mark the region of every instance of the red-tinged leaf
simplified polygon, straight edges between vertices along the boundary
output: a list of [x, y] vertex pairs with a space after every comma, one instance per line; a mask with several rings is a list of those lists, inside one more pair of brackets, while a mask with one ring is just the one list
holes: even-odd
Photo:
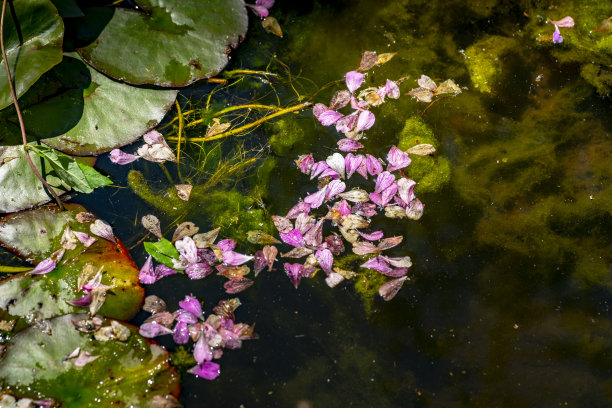
[[352, 248], [354, 253], [358, 255], [364, 255], [368, 254], [379, 253], [380, 249], [370, 242], [366, 242], [360, 241], [354, 243]]
[[253, 280], [243, 277], [239, 278], [234, 278], [224, 283], [224, 288], [226, 293], [231, 294], [235, 294], [241, 292], [245, 290], [254, 284]]
[[390, 281], [382, 285], [379, 289], [379, 294], [386, 302], [394, 298], [399, 291], [405, 282], [408, 278], [404, 275], [403, 277], [396, 279]]
[[403, 236], [396, 236], [387, 238], [381, 240], [378, 246], [379, 251], [383, 251], [394, 247], [398, 245], [402, 242], [403, 238]]

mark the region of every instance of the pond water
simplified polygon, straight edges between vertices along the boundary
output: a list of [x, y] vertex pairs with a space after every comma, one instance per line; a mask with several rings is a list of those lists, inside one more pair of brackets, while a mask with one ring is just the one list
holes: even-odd
[[[357, 67], [363, 51], [398, 52], [397, 57], [368, 75], [368, 84], [379, 85], [388, 78], [409, 77], [401, 85], [402, 97], [375, 108], [376, 123], [363, 142], [368, 153], [383, 157], [392, 145], [430, 143], [438, 146], [435, 156], [416, 160], [407, 174], [420, 183], [415, 190], [426, 209], [420, 221], [375, 219], [388, 235], [404, 235], [404, 242], [390, 252], [395, 256], [410, 255], [414, 263], [407, 284], [389, 303], [348, 281], [330, 290], [320, 277], [305, 280], [294, 290], [278, 262], [273, 272], [262, 271], [251, 288], [241, 293], [237, 321], [255, 322], [260, 340], [245, 342], [240, 350], [226, 352], [220, 361], [221, 377], [209, 382], [185, 374], [181, 401], [185, 407], [457, 407], [604, 407], [612, 405], [612, 323], [609, 309], [612, 269], [611, 102], [586, 81], [580, 58], [560, 60], [551, 45], [541, 46], [533, 38], [536, 30], [553, 32], [550, 24], [529, 24], [532, 15], [547, 7], [526, 2], [464, 1], [365, 0], [325, 2], [278, 2], [272, 10], [285, 32], [282, 39], [265, 32], [254, 18], [247, 39], [233, 54], [229, 69], [264, 70], [280, 74], [278, 78], [251, 76], [234, 86], [216, 91], [210, 102], [215, 108], [256, 102], [282, 105], [307, 100], [323, 86]], [[163, 192], [172, 185], [157, 164], [137, 162], [130, 167], [143, 173], [148, 187], [129, 188], [127, 168], [113, 165], [105, 155], [96, 165], [123, 188], [106, 188], [74, 199], [110, 223], [128, 248], [145, 236], [138, 219], [149, 212], [159, 217], [168, 232], [172, 223], [191, 220], [204, 231], [221, 224], [223, 238], [235, 237], [261, 218], [269, 229], [269, 215], [281, 214], [317, 187], [296, 169], [294, 159], [310, 152], [320, 161], [333, 152], [340, 134], [319, 124], [308, 110], [265, 123], [244, 137], [226, 139], [220, 146], [223, 158], [231, 158], [238, 148], [257, 161], [207, 189], [208, 175], [194, 164], [217, 145], [184, 144], [181, 172], [168, 165], [169, 178], [203, 185], [187, 205], [174, 210]], [[179, 275], [165, 278], [146, 290], [165, 299], [172, 310], [188, 292], [204, 300], [207, 310], [226, 296], [219, 276], [193, 282]], [[464, 90], [460, 95], [441, 100], [429, 108], [405, 94], [423, 73], [440, 82], [450, 77]], [[215, 84], [200, 83], [178, 94], [183, 110], [202, 109]], [[596, 13], [593, 2], [562, 2], [549, 12], [556, 19], [572, 13]], [[310, 101], [327, 103], [339, 84], [314, 96]], [[130, 251], [139, 266], [146, 257], [141, 244]], [[200, 137], [205, 128], [186, 128], [186, 137]], [[176, 121], [162, 131], [176, 137]], [[173, 343], [162, 338], [159, 342], [174, 351]], [[168, 124], [177, 114], [172, 109], [164, 123]], [[141, 313], [133, 322], [140, 323], [147, 315]], [[253, 250], [242, 242], [241, 252]]]

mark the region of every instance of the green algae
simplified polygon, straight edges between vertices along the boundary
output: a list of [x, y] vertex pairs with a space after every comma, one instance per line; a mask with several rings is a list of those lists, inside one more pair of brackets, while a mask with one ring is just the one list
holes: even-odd
[[465, 52], [466, 58], [466, 62], [474, 88], [484, 93], [490, 93], [505, 79], [504, 67], [504, 63], [507, 58], [513, 57], [519, 47], [518, 41], [512, 38], [495, 35], [489, 35], [480, 40], [467, 48]]
[[[272, 126], [272, 135], [268, 142], [274, 153], [280, 156], [291, 154], [295, 155], [307, 149], [307, 145], [304, 141], [304, 129], [298, 119], [293, 117], [286, 117], [275, 122]], [[312, 127], [312, 121], [308, 120], [308, 126]]]
[[[433, 192], [439, 190], [450, 181], [451, 171], [450, 164], [446, 158], [440, 157], [438, 153], [433, 156], [421, 156], [411, 155], [412, 164], [404, 171], [407, 176], [417, 181], [416, 192], [421, 193]], [[398, 148], [402, 150], [406, 150], [418, 144], [432, 144], [437, 150], [439, 147], [439, 141], [434, 135], [430, 127], [421, 119], [417, 117], [411, 117], [406, 121], [403, 129], [399, 136]]]

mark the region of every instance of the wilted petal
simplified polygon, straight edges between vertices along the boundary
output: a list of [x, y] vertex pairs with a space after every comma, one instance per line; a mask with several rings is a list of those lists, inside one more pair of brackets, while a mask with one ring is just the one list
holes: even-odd
[[70, 223], [67, 223], [61, 238], [60, 243], [64, 249], [68, 250], [72, 250], [76, 248], [76, 245], [77, 241], [75, 236], [73, 232], [70, 227]]
[[382, 298], [386, 301], [391, 300], [399, 291], [405, 282], [408, 278], [405, 276], [400, 278], [392, 280], [382, 285], [379, 289], [379, 293]]
[[253, 259], [253, 256], [242, 254], [232, 251], [223, 252], [223, 262], [226, 264], [235, 266], [237, 265], [241, 265]]
[[187, 261], [190, 264], [196, 263], [198, 260], [198, 248], [193, 240], [190, 236], [186, 236], [180, 240], [175, 242], [175, 247], [179, 252]]
[[297, 165], [300, 170], [303, 174], [309, 174], [313, 165], [314, 165], [314, 159], [312, 155], [308, 154], [309, 155], [304, 155], [300, 156], [296, 162]]
[[225, 283], [224, 286], [226, 293], [231, 294], [235, 294], [241, 292], [245, 290], [254, 284], [254, 281], [245, 277], [241, 277], [237, 278], [233, 278]]
[[177, 271], [165, 265], [161, 264], [160, 264], [155, 267], [155, 274], [158, 280], [166, 276], [173, 275], [178, 273]]
[[350, 101], [351, 95], [349, 91], [345, 90], [340, 90], [335, 93], [332, 98], [330, 104], [329, 109], [333, 110], [337, 110], [347, 106]]
[[172, 330], [156, 322], [151, 322], [149, 323], [145, 323], [140, 326], [139, 330], [139, 334], [143, 337], [148, 338], [152, 338], [156, 337], [160, 335], [172, 334], [173, 332]]
[[85, 351], [81, 351], [77, 359], [75, 360], [74, 365], [78, 367], [81, 367], [95, 360], [101, 356], [99, 355], [91, 355], [89, 352]]
[[386, 261], [391, 265], [397, 268], [410, 268], [412, 265], [411, 259], [409, 256], [399, 257], [390, 257], [382, 256], [381, 254], [380, 258], [384, 259]]
[[219, 241], [217, 245], [222, 252], [230, 251], [234, 249], [236, 245], [236, 242], [232, 239], [225, 239], [220, 241]]
[[48, 273], [55, 269], [56, 265], [56, 263], [53, 259], [49, 258], [47, 258], [39, 263], [34, 269], [30, 271], [30, 274], [37, 275], [47, 274]]
[[310, 178], [311, 180], [318, 176], [330, 167], [328, 165], [325, 161], [320, 161], [315, 163], [314, 163], [311, 168]]
[[322, 172], [319, 176], [319, 178], [329, 178], [336, 179], [340, 177], [339, 173], [338, 173], [334, 170], [330, 168], [328, 168]]
[[396, 183], [393, 183], [382, 192], [381, 195], [382, 206], [386, 206], [395, 196], [398, 190], [398, 187]]
[[342, 177], [340, 178], [345, 178], [345, 160], [341, 153], [335, 153], [334, 154], [328, 157], [327, 156], [326, 162], [331, 169], [332, 169]]
[[395, 99], [399, 98], [400, 94], [399, 88], [396, 82], [387, 79], [384, 89], [385, 93], [385, 95], [391, 98]]
[[575, 23], [572, 17], [571, 16], [567, 16], [562, 19], [557, 21], [551, 20], [549, 18], [548, 22], [555, 25], [559, 27], [568, 28], [569, 28], [573, 27]]
[[416, 185], [415, 181], [411, 179], [401, 178], [397, 183], [398, 189], [398, 193], [400, 198], [406, 205], [412, 201], [415, 197], [414, 193], [414, 189]]
[[376, 205], [366, 202], [360, 202], [362, 203], [358, 203], [353, 206], [352, 210], [354, 214], [359, 215], [363, 217], [371, 217], [377, 214]]
[[113, 233], [112, 227], [107, 223], [99, 219], [97, 219], [94, 223], [90, 224], [90, 230], [93, 234], [98, 236], [115, 244], [116, 244], [116, 240]]
[[433, 154], [436, 150], [434, 146], [430, 144], [418, 144], [406, 150], [406, 153], [410, 154], [414, 154], [420, 156], [425, 156]]
[[352, 248], [354, 253], [358, 255], [363, 255], [375, 253], [379, 253], [380, 251], [375, 245], [370, 242], [364, 242], [360, 241], [354, 243]]
[[319, 246], [322, 242], [322, 227], [324, 220], [322, 219], [316, 223], [304, 236], [304, 244], [315, 248]]
[[369, 199], [375, 204], [379, 206], [383, 206], [382, 199], [382, 195], [383, 194], [374, 192], [369, 194]]
[[356, 71], [351, 71], [346, 74], [346, 83], [348, 90], [352, 93], [357, 89], [360, 87], [363, 82], [365, 76], [361, 73]]
[[278, 249], [274, 246], [264, 246], [263, 250], [264, 256], [268, 265], [269, 270], [271, 271], [274, 263], [276, 259], [278, 253]]
[[292, 230], [293, 229], [293, 225], [291, 221], [287, 218], [280, 216], [272, 216], [272, 219], [275, 226], [279, 232], [280, 233], [286, 233]]
[[189, 369], [188, 372], [196, 375], [200, 377], [208, 380], [212, 380], [216, 378], [220, 375], [220, 367], [218, 363], [207, 361], [203, 363]]
[[92, 294], [93, 293], [89, 292], [88, 293], [80, 298], [67, 301], [67, 303], [73, 306], [78, 307], [84, 308], [89, 307], [92, 301]]
[[327, 191], [327, 186], [326, 186], [321, 189], [315, 193], [311, 194], [304, 198], [304, 202], [310, 204], [311, 208], [316, 208], [320, 207], [323, 203], [324, 202]]
[[139, 159], [140, 157], [136, 155], [130, 154], [124, 152], [119, 149], [113, 149], [110, 153], [109, 157], [110, 161], [116, 164], [123, 165], [128, 164], [134, 161]]
[[416, 99], [421, 102], [426, 102], [428, 103], [432, 101], [433, 94], [431, 90], [426, 88], [420, 87], [412, 89], [408, 93], [408, 94]]
[[139, 156], [148, 161], [159, 163], [162, 163], [166, 161], [176, 162], [176, 158], [171, 148], [165, 144], [146, 144], [138, 148], [137, 153]]
[[356, 172], [362, 176], [363, 178], [368, 179], [368, 172], [366, 164], [366, 160], [364, 156], [364, 159], [357, 168]]
[[269, 12], [268, 8], [261, 5], [253, 4], [248, 4], [244, 4], [251, 9], [256, 16], [261, 18], [265, 18], [269, 16]]
[[254, 259], [253, 268], [255, 277], [257, 277], [260, 272], [268, 265], [264, 256], [263, 250], [258, 250], [254, 255]]
[[154, 295], [149, 295], [144, 299], [144, 303], [142, 309], [147, 312], [155, 314], [160, 312], [167, 311], [167, 306], [164, 300]]
[[365, 110], [361, 112], [360, 113], [358, 117], [356, 129], [358, 131], [362, 131], [370, 129], [374, 124], [375, 122], [375, 115], [371, 112], [369, 110]]
[[195, 342], [193, 354], [195, 361], [200, 364], [206, 361], [210, 361], [213, 359], [213, 355], [209, 345], [207, 343], [205, 335], [201, 335], [196, 343]]
[[338, 120], [342, 118], [343, 116], [342, 114], [334, 110], [327, 110], [319, 115], [317, 119], [318, 119], [320, 123], [324, 126], [329, 126], [335, 124]]
[[151, 130], [143, 135], [143, 139], [145, 143], [150, 145], [157, 144], [167, 145], [161, 133], [155, 130]]
[[314, 105], [312, 111], [313, 111], [313, 115], [318, 119], [320, 115], [329, 109], [327, 106], [321, 103], [318, 103]]
[[435, 91], [437, 87], [435, 83], [431, 78], [426, 75], [421, 75], [417, 82], [420, 87], [433, 91]]
[[340, 197], [347, 200], [348, 201], [357, 203], [370, 201], [369, 200], [369, 195], [365, 190], [359, 189], [354, 189], [347, 192], [339, 194]]
[[304, 266], [299, 263], [289, 264], [291, 263], [284, 263], [285, 272], [291, 281], [296, 289], [297, 289], [300, 281], [304, 273]]
[[189, 325], [197, 323], [198, 320], [196, 316], [195, 316], [191, 313], [183, 309], [179, 309], [175, 314], [176, 314], [176, 321], [179, 322], [187, 323]]
[[331, 272], [325, 279], [326, 284], [330, 287], [333, 288], [343, 281], [345, 278], [341, 275], [335, 272]]
[[333, 180], [328, 184], [328, 188], [326, 196], [326, 201], [332, 199], [337, 195], [345, 191], [346, 187], [345, 183], [339, 180]]
[[561, 35], [561, 34], [557, 25], [555, 25], [555, 30], [553, 34], [553, 43], [558, 44], [558, 43], [562, 43], [564, 39], [563, 38]]
[[395, 176], [388, 171], [384, 171], [378, 175], [375, 186], [375, 192], [380, 193], [391, 185], [392, 185], [395, 180]]
[[370, 69], [376, 65], [378, 61], [378, 56], [376, 52], [372, 51], [365, 51], [363, 54], [360, 62], [359, 71], [366, 71]]
[[384, 275], [390, 277], [396, 278], [404, 276], [407, 274], [408, 268], [395, 268], [397, 269], [393, 269], [390, 271], [379, 271]]
[[350, 151], [354, 151], [363, 148], [364, 146], [356, 140], [348, 138], [340, 139], [337, 143], [339, 150], [347, 152]]
[[94, 244], [97, 240], [96, 238], [92, 237], [85, 233], [77, 231], [73, 231], [73, 232], [76, 237], [85, 247], [89, 247]]
[[306, 233], [309, 230], [314, 226], [316, 222], [315, 221], [312, 217], [304, 213], [300, 213], [296, 218], [295, 223], [295, 229], [299, 231], [302, 234]]
[[324, 249], [316, 251], [315, 256], [319, 264], [324, 271], [328, 274], [331, 272], [333, 264], [333, 256], [332, 252], [328, 249]]
[[139, 281], [144, 284], [154, 284], [157, 280], [154, 269], [153, 265], [152, 256], [149, 255], [147, 259], [142, 267], [139, 272]]
[[361, 267], [376, 270], [380, 272], [390, 272], [393, 270], [392, 269], [385, 259], [379, 256], [378, 256], [369, 260], [363, 264], [362, 263]]
[[357, 115], [355, 114], [350, 114], [343, 117], [336, 122], [336, 129], [338, 132], [347, 134], [353, 130], [356, 124], [357, 120]]
[[378, 159], [368, 154], [365, 161], [366, 167], [369, 174], [373, 176], [381, 173], [383, 169], [382, 165]]
[[188, 342], [189, 340], [189, 333], [188, 324], [185, 322], [181, 322], [179, 321], [175, 326], [173, 332], [173, 338], [176, 344], [184, 344]]
[[387, 171], [393, 171], [407, 166], [411, 163], [411, 159], [409, 158], [408, 154], [394, 146], [390, 150], [387, 157], [388, 162]]
[[303, 247], [304, 245], [304, 239], [302, 233], [299, 231], [295, 229], [292, 230], [286, 233], [280, 233], [280, 236], [283, 242], [284, 242], [295, 247]]
[[359, 235], [365, 239], [369, 241], [376, 241], [381, 239], [384, 235], [382, 231], [377, 231], [370, 233], [363, 233], [360, 231], [358, 231]]
[[385, 216], [389, 218], [396, 219], [400, 218], [399, 219], [407, 217], [406, 215], [405, 208], [395, 205], [393, 206], [389, 206], [385, 207]]
[[403, 236], [396, 236], [387, 238], [381, 240], [377, 248], [381, 251], [389, 249], [394, 247], [400, 244], [403, 240]]
[[338, 235], [333, 234], [326, 237], [325, 242], [328, 246], [328, 249], [335, 255], [339, 255], [345, 251], [345, 249], [343, 241]]
[[[365, 159], [364, 155], [353, 155], [352, 153], [348, 153], [345, 158], [345, 162], [346, 176], [347, 179], [351, 177], [354, 172], [358, 169], [360, 165], [362, 165]], [[342, 139], [345, 140], [347, 139]]]
[[190, 313], [198, 318], [203, 319], [202, 308], [200, 302], [194, 297], [186, 295], [183, 301], [179, 301], [179, 306], [183, 309]]
[[309, 255], [313, 253], [313, 249], [308, 248], [304, 247], [297, 247], [286, 253], [281, 254], [281, 257], [294, 258], [301, 258], [307, 255]]
[[424, 207], [422, 203], [417, 199], [413, 199], [408, 205], [406, 209], [406, 213], [407, 217], [413, 220], [419, 220], [422, 216], [424, 211]]
[[339, 215], [343, 216], [351, 214], [351, 208], [347, 201], [346, 200], [342, 200], [339, 204], [337, 208], [337, 211], [341, 214]]

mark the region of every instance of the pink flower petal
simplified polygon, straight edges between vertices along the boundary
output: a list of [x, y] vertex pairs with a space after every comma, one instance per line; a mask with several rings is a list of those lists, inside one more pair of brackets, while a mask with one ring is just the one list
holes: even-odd
[[315, 224], [304, 236], [304, 241], [305, 245], [312, 247], [318, 247], [322, 242], [322, 227], [324, 220], [322, 219]]
[[376, 241], [381, 239], [384, 235], [382, 231], [377, 231], [370, 233], [363, 233], [360, 231], [356, 231], [358, 232], [360, 236], [369, 241]]
[[213, 380], [220, 375], [220, 367], [218, 363], [207, 361], [203, 363], [189, 369], [188, 372], [197, 376], [203, 378], [207, 380]]
[[330, 200], [334, 198], [337, 194], [344, 192], [346, 188], [346, 184], [343, 182], [339, 180], [333, 180], [328, 184], [328, 188], [326, 196], [326, 200]]
[[391, 300], [399, 291], [405, 282], [408, 278], [405, 276], [400, 278], [392, 280], [382, 285], [379, 289], [379, 295], [386, 301]]
[[299, 263], [289, 264], [291, 263], [284, 263], [285, 272], [296, 289], [297, 289], [300, 281], [303, 276], [304, 272], [304, 266]]
[[355, 114], [350, 114], [343, 117], [336, 122], [336, 129], [338, 132], [347, 134], [352, 131], [355, 127], [357, 120], [357, 115]]
[[555, 44], [562, 43], [564, 39], [563, 38], [557, 25], [555, 25], [555, 30], [553, 33], [553, 43]]
[[359, 215], [365, 217], [371, 217], [377, 214], [376, 207], [376, 205], [369, 203], [357, 203], [353, 206], [352, 210], [354, 214]]
[[184, 257], [186, 261], [190, 264], [196, 263], [198, 260], [198, 250], [197, 246], [194, 241], [190, 236], [187, 236], [182, 239], [175, 242], [175, 246], [179, 253]]
[[336, 92], [335, 92], [330, 102], [330, 106], [329, 109], [337, 110], [342, 108], [346, 106], [349, 102], [351, 97], [351, 93], [349, 91], [345, 90], [341, 90]]
[[346, 152], [350, 151], [354, 151], [363, 148], [364, 146], [356, 140], [348, 138], [340, 139], [337, 143], [339, 150]]
[[562, 19], [557, 21], [555, 21], [548, 19], [549, 23], [553, 24], [559, 27], [566, 28], [570, 28], [574, 26], [576, 24], [571, 16], [567, 16]]
[[390, 272], [393, 270], [390, 266], [384, 259], [379, 256], [372, 258], [363, 264], [362, 263], [361, 267], [369, 269], [373, 269], [378, 271], [381, 272]]
[[346, 200], [342, 200], [338, 206], [337, 210], [340, 214], [342, 216], [349, 215], [351, 212], [351, 208], [347, 201]]
[[375, 186], [375, 192], [380, 193], [387, 188], [393, 184], [395, 180], [395, 176], [388, 171], [384, 171], [378, 175]]
[[327, 274], [331, 273], [333, 264], [333, 256], [332, 252], [328, 249], [323, 249], [315, 252], [315, 256], [319, 264], [323, 270]]
[[383, 168], [382, 165], [379, 160], [372, 156], [368, 154], [366, 157], [365, 163], [368, 173], [373, 176], [378, 174], [382, 172]]
[[326, 161], [327, 165], [342, 177], [340, 178], [345, 178], [345, 160], [343, 155], [339, 153], [335, 153], [327, 158]]
[[415, 199], [409, 203], [406, 209], [406, 213], [407, 217], [413, 220], [419, 220], [422, 216], [424, 211], [424, 207], [422, 203], [417, 199]]
[[367, 110], [363, 110], [359, 115], [357, 122], [356, 130], [358, 131], [362, 131], [370, 129], [374, 124], [375, 122], [375, 115], [371, 112]]
[[369, 199], [375, 204], [379, 206], [383, 206], [382, 199], [382, 195], [383, 194], [374, 192], [369, 194]]
[[325, 187], [315, 193], [311, 194], [304, 198], [304, 202], [310, 204], [311, 208], [317, 208], [321, 206], [324, 201], [327, 191], [327, 186], [325, 186]]
[[304, 239], [302, 233], [298, 230], [294, 229], [286, 233], [280, 233], [281, 240], [286, 243], [295, 247], [303, 247], [304, 245]]
[[[300, 213], [304, 213], [309, 214], [311, 207], [308, 203], [301, 201], [302, 202], [298, 202], [295, 206], [290, 209], [286, 216], [287, 219], [293, 219], [297, 217]], [[287, 232], [285, 231], [278, 231], [281, 232]]]
[[387, 171], [393, 171], [407, 166], [411, 163], [411, 159], [409, 158], [408, 154], [394, 146], [390, 150], [388, 154], [387, 160], [388, 162]]
[[73, 231], [74, 234], [78, 240], [82, 243], [83, 243], [86, 248], [91, 246], [91, 245], [97, 241], [97, 239], [92, 237], [85, 233], [77, 231]]
[[409, 256], [399, 257], [390, 257], [382, 256], [382, 255], [379, 257], [383, 259], [391, 265], [397, 268], [409, 268], [412, 266], [412, 262], [410, 257]]
[[308, 231], [314, 226], [316, 222], [313, 217], [303, 213], [299, 214], [295, 221], [295, 229], [299, 231], [301, 234], [305, 234]]
[[345, 251], [344, 243], [342, 239], [342, 238], [337, 235], [332, 234], [325, 238], [325, 242], [327, 245], [329, 250], [335, 255], [339, 255]]
[[109, 157], [110, 161], [116, 164], [123, 165], [128, 164], [139, 159], [140, 157], [136, 155], [126, 153], [119, 149], [113, 149], [110, 153]]
[[319, 176], [319, 178], [323, 178], [327, 177], [336, 179], [340, 177], [340, 175], [334, 170], [330, 168], [328, 168], [322, 172]]
[[351, 71], [346, 74], [346, 83], [348, 90], [352, 93], [361, 86], [364, 80], [364, 76], [363, 74], [356, 71]]
[[86, 308], [90, 306], [93, 297], [91, 292], [86, 292], [88, 293], [80, 298], [67, 301], [67, 303], [73, 306], [77, 307]]
[[223, 252], [223, 263], [234, 266], [241, 265], [253, 259], [253, 256], [246, 255], [242, 254], [232, 251]]
[[160, 264], [155, 267], [155, 274], [158, 280], [166, 276], [168, 276], [173, 275], [178, 273], [177, 271], [165, 265], [161, 264]]
[[30, 274], [35, 275], [41, 275], [46, 274], [50, 272], [55, 269], [56, 265], [56, 263], [53, 259], [49, 258], [47, 258], [39, 263], [34, 269], [30, 271]]
[[[288, 218], [280, 216], [272, 216], [272, 219], [275, 226], [279, 233], [286, 233], [292, 230], [293, 228], [293, 224]], [[296, 216], [299, 214], [301, 213], [297, 213]]]
[[185, 322], [181, 322], [179, 321], [175, 326], [173, 332], [173, 338], [176, 344], [184, 344], [188, 342], [189, 340], [189, 333], [188, 324]]
[[314, 163], [314, 160], [313, 155], [310, 154], [301, 156], [296, 161], [296, 163], [303, 174], [309, 174]]
[[404, 203], [406, 205], [412, 201], [415, 197], [414, 190], [415, 185], [416, 187], [416, 182], [411, 179], [402, 178], [397, 182], [398, 188], [398, 192], [399, 196]]
[[387, 79], [387, 81], [384, 88], [386, 96], [387, 96], [394, 99], [398, 99], [400, 95], [400, 93], [398, 85], [393, 81]]
[[427, 89], [431, 91], [436, 91], [437, 87], [435, 83], [431, 78], [426, 75], [421, 75], [417, 82], [420, 87]]
[[194, 346], [193, 355], [197, 363], [201, 364], [205, 362], [213, 359], [213, 355], [209, 345], [207, 344], [206, 337], [202, 334], [201, 334]]
[[166, 143], [161, 133], [155, 130], [151, 130], [143, 135], [143, 139], [145, 143], [150, 145], [159, 144], [166, 144]]
[[265, 18], [269, 16], [269, 12], [268, 8], [265, 7], [260, 5], [244, 4], [251, 9], [256, 16], [261, 18]]
[[313, 111], [313, 115], [318, 119], [320, 115], [329, 109], [327, 106], [321, 103], [318, 103], [314, 105], [312, 111]]
[[202, 319], [203, 316], [202, 309], [200, 302], [194, 297], [186, 295], [183, 301], [179, 301], [179, 306], [183, 309], [190, 313], [198, 318]]
[[406, 275], [408, 270], [408, 268], [398, 268], [388, 271], [380, 271], [383, 275], [395, 278], [398, 278]]
[[236, 246], [236, 242], [232, 239], [225, 239], [218, 242], [217, 245], [222, 252], [229, 251], [233, 250]]
[[340, 113], [336, 111], [332, 110], [327, 110], [319, 115], [318, 119], [320, 123], [324, 126], [329, 126], [334, 124], [344, 116]]
[[375, 253], [379, 253], [380, 251], [377, 247], [370, 242], [366, 242], [358, 241], [353, 244], [353, 252], [358, 255], [363, 255]]
[[254, 284], [254, 281], [245, 277], [240, 277], [238, 278], [233, 278], [228, 281], [224, 283], [224, 288], [226, 293], [230, 294], [234, 294], [239, 293], [245, 290]]
[[394, 183], [390, 185], [390, 186], [383, 190], [381, 194], [382, 206], [386, 206], [395, 196], [398, 190], [398, 187], [396, 183]]
[[116, 244], [116, 240], [113, 233], [112, 227], [107, 223], [99, 219], [97, 219], [94, 223], [90, 224], [90, 230], [93, 234], [113, 243]]
[[157, 280], [154, 269], [152, 260], [152, 256], [149, 255], [147, 259], [142, 267], [139, 272], [139, 281], [144, 284], [154, 284]]
[[[352, 153], [348, 153], [345, 158], [346, 177], [347, 179], [351, 177], [355, 171], [357, 171], [360, 166], [364, 163], [365, 159], [364, 155], [353, 155]], [[366, 177], [367, 179], [367, 172]]]
[[325, 279], [326, 284], [330, 287], [333, 288], [343, 281], [345, 278], [341, 275], [335, 272], [331, 272]]
[[140, 326], [139, 330], [139, 334], [143, 337], [148, 338], [152, 338], [156, 337], [160, 335], [172, 334], [173, 332], [172, 330], [156, 322], [151, 322], [149, 323], [145, 323]]
[[196, 316], [195, 316], [191, 313], [183, 309], [179, 309], [176, 313], [176, 321], [179, 322], [183, 322], [188, 324], [189, 325], [197, 323], [198, 320]]
[[310, 178], [311, 180], [315, 178], [329, 168], [328, 164], [324, 161], [320, 161], [313, 164], [311, 168]]

